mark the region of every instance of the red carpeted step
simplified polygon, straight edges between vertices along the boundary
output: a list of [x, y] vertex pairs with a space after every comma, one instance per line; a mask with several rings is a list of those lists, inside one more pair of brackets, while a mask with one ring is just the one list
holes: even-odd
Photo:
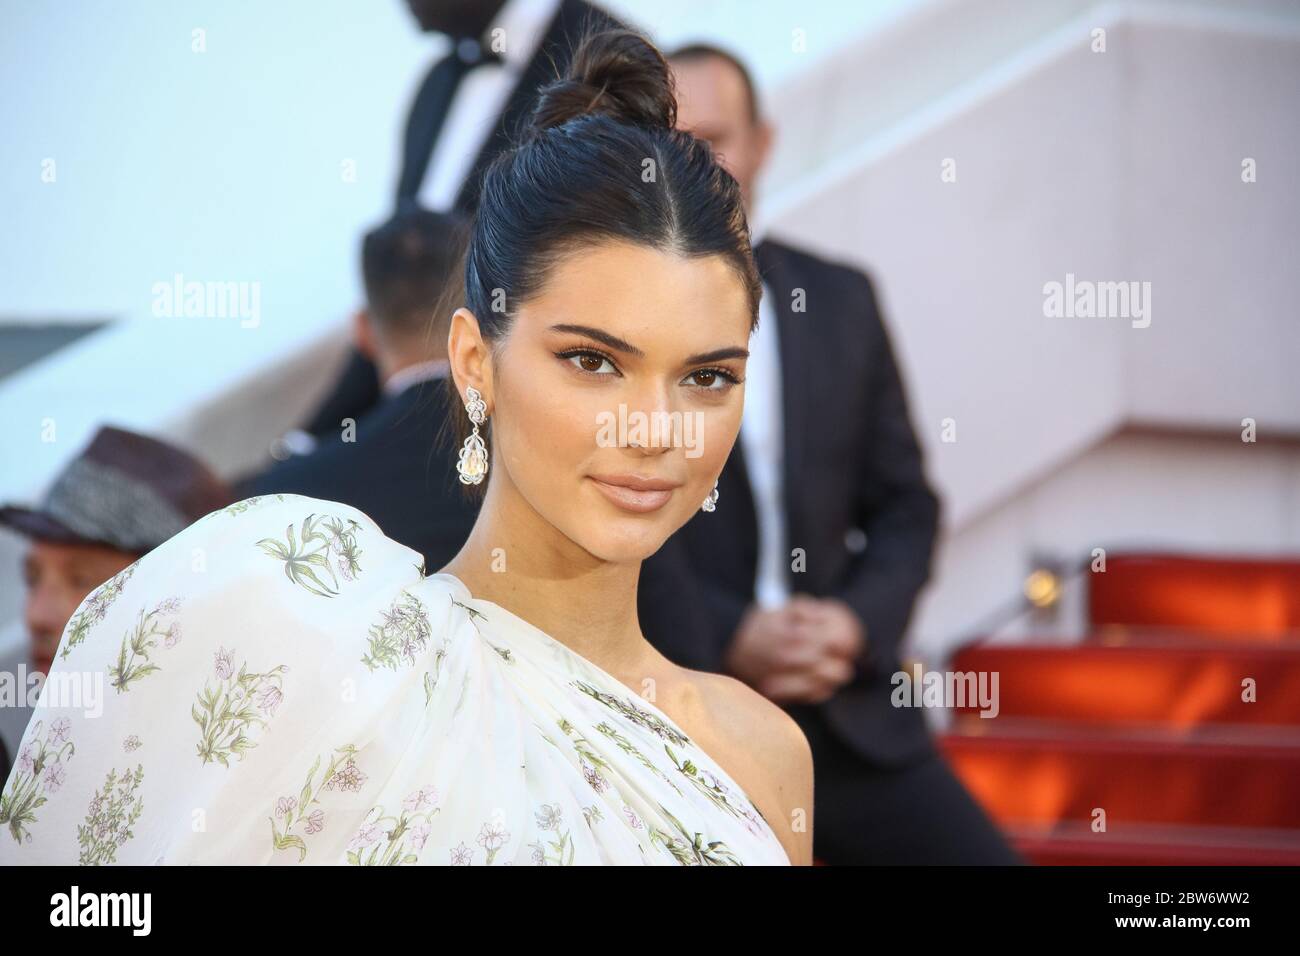
[[[1190, 638], [1140, 639], [1126, 645], [978, 645], [961, 650], [953, 659], [951, 672], [997, 675], [998, 718], [1030, 717], [1112, 723], [1150, 722], [1181, 729], [1210, 724], [1300, 726], [1300, 644], [1253, 645]], [[981, 709], [978, 700], [965, 700], [957, 712], [970, 715]], [[985, 676], [987, 689], [992, 689], [991, 676]]]
[[1103, 809], [1110, 827], [1139, 824], [1300, 829], [1300, 733], [1269, 734], [1258, 743], [1240, 729], [1156, 732], [1150, 729], [1110, 728], [1106, 731], [1045, 722], [965, 718], [958, 730], [939, 737], [940, 747], [971, 794], [1003, 825], [1091, 824], [1095, 809]]
[[1095, 632], [1111, 629], [1177, 629], [1206, 632], [1231, 638], [1283, 640], [1300, 638], [1300, 560], [1266, 560], [1149, 554], [1112, 554], [1107, 557], [1105, 571], [1088, 573], [1090, 619]]
[[1093, 832], [1088, 826], [1063, 824], [1049, 827], [1008, 827], [1005, 834], [1029, 862], [1038, 865], [1137, 865], [1244, 866], [1249, 865], [1300, 866], [1300, 831], [1202, 827], [1166, 827], [1151, 825], [1114, 826], [1104, 833]]

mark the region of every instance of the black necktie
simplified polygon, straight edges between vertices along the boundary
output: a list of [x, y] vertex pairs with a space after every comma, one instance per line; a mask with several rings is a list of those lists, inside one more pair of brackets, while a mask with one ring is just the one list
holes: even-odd
[[431, 156], [461, 81], [474, 68], [488, 62], [501, 62], [501, 57], [472, 39], [461, 39], [451, 52], [433, 67], [418, 92], [409, 114], [404, 141], [403, 164], [398, 190], [398, 203], [415, 201], [427, 170]]

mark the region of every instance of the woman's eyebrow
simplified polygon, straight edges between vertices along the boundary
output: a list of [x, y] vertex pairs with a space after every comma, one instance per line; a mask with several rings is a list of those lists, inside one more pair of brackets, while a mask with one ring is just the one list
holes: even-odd
[[[575, 324], [563, 323], [550, 326], [551, 331], [584, 335], [594, 339], [613, 349], [638, 357], [644, 357], [644, 352], [625, 340], [597, 328]], [[718, 361], [731, 358], [747, 358], [750, 351], [741, 347], [727, 347], [688, 357], [682, 364], [689, 365]]]
[[551, 331], [584, 335], [599, 341], [613, 349], [627, 353], [635, 357], [644, 357], [644, 352], [625, 340], [599, 329], [582, 325], [567, 324], [556, 324], [549, 327]]
[[728, 347], [694, 355], [687, 358], [683, 365], [691, 365], [712, 362], [732, 358], [747, 358], [750, 354], [747, 349], [739, 347]]

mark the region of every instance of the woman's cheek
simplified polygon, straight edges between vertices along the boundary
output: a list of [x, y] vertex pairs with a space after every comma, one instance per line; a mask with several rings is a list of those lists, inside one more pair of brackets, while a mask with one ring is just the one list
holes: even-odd
[[513, 396], [518, 417], [514, 424], [523, 447], [528, 449], [529, 461], [523, 464], [533, 469], [544, 462], [545, 485], [561, 494], [568, 494], [560, 479], [564, 476], [579, 476], [597, 447], [599, 413], [610, 402], [588, 389], [579, 389], [565, 383], [547, 383], [547, 387], [523, 395]]
[[[701, 437], [702, 453], [699, 460], [704, 462], [705, 471], [715, 475], [720, 472], [737, 438], [741, 421], [740, 404], [736, 403], [734, 407], [730, 405], [704, 413], [704, 424]], [[708, 491], [712, 489], [712, 483], [710, 479]]]

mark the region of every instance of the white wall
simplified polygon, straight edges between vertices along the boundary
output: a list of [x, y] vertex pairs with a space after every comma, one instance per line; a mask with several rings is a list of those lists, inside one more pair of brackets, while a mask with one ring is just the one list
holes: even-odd
[[[140, 319], [150, 316], [151, 284], [178, 271], [204, 278], [263, 280], [267, 321], [311, 325], [338, 314], [355, 303], [355, 245], [359, 228], [385, 213], [392, 182], [401, 113], [436, 45], [413, 30], [399, 1], [359, 4], [344, 0], [285, 3], [236, 2], [216, 4], [130, 3], [12, 4], [0, 34], [0, 121], [7, 142], [0, 177], [9, 228], [0, 233], [0, 314], [44, 316], [82, 314]], [[42, 160], [57, 161], [57, 183], [41, 182]], [[357, 182], [343, 182], [340, 163], [356, 160]], [[206, 53], [192, 52], [194, 29], [206, 30]]]
[[[266, 4], [247, 1], [224, 4], [102, 3], [14, 5], [0, 33], [0, 123], [6, 141], [0, 172], [6, 228], [0, 231], [0, 319], [116, 318], [115, 326], [0, 384], [0, 412], [10, 450], [0, 481], [3, 496], [31, 497], [105, 420], [174, 438], [207, 455], [223, 472], [236, 472], [264, 458], [270, 440], [328, 384], [344, 345], [345, 319], [359, 301], [358, 244], [360, 233], [390, 210], [404, 106], [442, 43], [416, 33], [402, 3], [307, 2]], [[256, 283], [257, 320], [155, 316], [154, 286], [179, 274], [189, 281]], [[205, 411], [229, 398], [237, 412], [249, 392], [266, 400], [259, 414], [239, 414], [234, 434]], [[195, 52], [195, 30], [203, 31], [204, 52]], [[58, 440], [39, 440], [52, 421]], [[42, 181], [49, 160], [54, 163], [55, 181]]]
[[[1064, 24], [903, 123], [869, 136], [769, 199], [768, 217], [801, 242], [867, 265], [879, 282], [912, 387], [916, 419], [954, 526], [959, 528], [1131, 421], [1236, 432], [1246, 416], [1273, 434], [1300, 434], [1300, 379], [1293, 367], [1300, 350], [1295, 259], [1300, 192], [1288, 171], [1300, 149], [1300, 6], [1286, 20], [1156, 4], [1104, 5]], [[1042, 286], [1069, 273], [1081, 279], [1151, 282], [1153, 319], [1147, 329], [1116, 318], [1045, 318]], [[1254, 157], [1266, 174], [1249, 186], [1240, 179], [1242, 157]], [[1092, 53], [1090, 33], [1098, 24], [1107, 28], [1107, 52]], [[945, 418], [956, 421], [956, 443], [939, 440]], [[957, 182], [941, 181], [941, 163], [956, 160]]]

